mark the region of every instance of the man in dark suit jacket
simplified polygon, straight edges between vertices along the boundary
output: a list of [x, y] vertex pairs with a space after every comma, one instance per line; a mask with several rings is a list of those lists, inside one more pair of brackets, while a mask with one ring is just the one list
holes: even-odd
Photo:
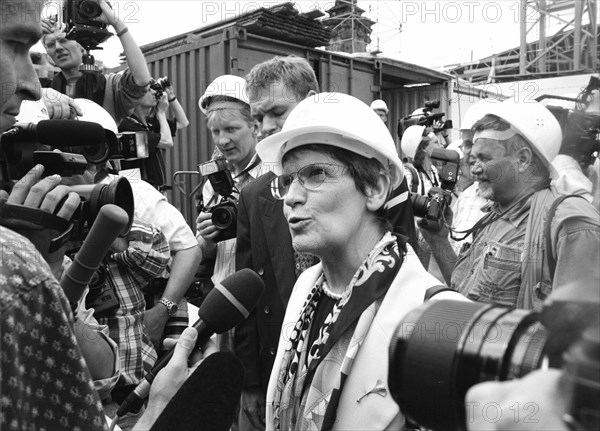
[[[297, 277], [302, 271], [316, 262], [312, 258], [294, 253], [288, 225], [283, 213], [283, 201], [274, 199], [269, 186], [275, 175], [263, 165], [263, 172], [267, 172], [245, 187], [239, 195], [236, 256], [236, 269], [249, 268], [257, 272], [264, 281], [266, 288], [256, 307], [247, 320], [235, 329], [235, 351], [244, 364], [246, 370], [238, 425], [240, 430], [264, 430], [266, 390], [273, 365], [286, 307]], [[245, 78], [252, 114], [259, 124], [259, 137], [263, 138], [279, 132], [290, 112], [305, 98], [319, 91], [314, 71], [304, 58], [291, 57], [276, 57], [255, 66]], [[405, 180], [390, 199], [393, 230], [409, 237], [409, 241], [414, 248], [417, 244], [412, 211], [408, 197], [408, 188]]]
[[[270, 190], [270, 184], [275, 175], [263, 166], [263, 172], [267, 172], [245, 187], [239, 196], [236, 255], [236, 269], [251, 268], [259, 274], [265, 283], [266, 288], [256, 307], [248, 319], [235, 329], [235, 351], [244, 364], [246, 370], [240, 410], [239, 430], [264, 430], [266, 390], [275, 355], [287, 303], [298, 274], [304, 269], [300, 258], [294, 252], [287, 222], [283, 214], [283, 202], [274, 198]], [[259, 124], [259, 136], [264, 138], [280, 131], [287, 117], [297, 104], [306, 97], [319, 91], [315, 73], [307, 61], [299, 57], [276, 57], [255, 66], [246, 77], [247, 88], [252, 114]]]

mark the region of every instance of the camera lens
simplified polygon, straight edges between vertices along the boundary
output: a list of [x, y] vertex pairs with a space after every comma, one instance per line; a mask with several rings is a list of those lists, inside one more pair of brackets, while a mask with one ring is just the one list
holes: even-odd
[[96, 18], [102, 14], [102, 10], [98, 4], [92, 1], [86, 0], [81, 0], [78, 5], [78, 11], [80, 15], [88, 19]]
[[211, 218], [214, 225], [219, 229], [223, 230], [227, 229], [233, 225], [237, 223], [236, 216], [237, 216], [235, 207], [231, 206], [221, 206], [214, 209]]
[[541, 366], [547, 333], [544, 327], [539, 323], [537, 314], [524, 310], [518, 310], [487, 304], [442, 300], [428, 302], [407, 314], [395, 331], [390, 346], [389, 385], [392, 395], [406, 416], [423, 427], [438, 430], [449, 430], [466, 429], [465, 404], [465, 394], [470, 387], [479, 382], [493, 380], [508, 380], [520, 377]]
[[128, 224], [121, 235], [127, 234], [132, 225], [134, 213], [134, 203], [133, 192], [129, 181], [125, 178], [120, 178], [108, 184], [84, 185], [76, 185], [70, 187], [71, 191], [76, 192], [86, 204], [88, 208], [83, 216], [87, 222], [88, 226], [92, 225], [101, 207], [107, 204], [113, 204], [123, 209], [127, 213], [129, 220]]
[[415, 194], [411, 194], [410, 197], [412, 205], [414, 216], [420, 217], [424, 217], [428, 214], [429, 202], [430, 199], [426, 196]]

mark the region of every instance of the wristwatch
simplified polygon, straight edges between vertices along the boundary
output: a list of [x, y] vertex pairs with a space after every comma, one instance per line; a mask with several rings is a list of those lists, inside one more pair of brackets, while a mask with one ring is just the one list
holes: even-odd
[[178, 305], [174, 302], [164, 297], [162, 297], [159, 301], [159, 303], [165, 306], [170, 317], [174, 316], [177, 313], [178, 309]]

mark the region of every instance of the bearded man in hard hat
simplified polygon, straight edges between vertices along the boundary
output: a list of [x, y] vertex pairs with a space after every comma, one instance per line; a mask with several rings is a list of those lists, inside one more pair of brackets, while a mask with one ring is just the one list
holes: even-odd
[[573, 281], [600, 284], [599, 254], [600, 234], [600, 214], [586, 201], [578, 197], [561, 198], [550, 185], [551, 178], [556, 175], [551, 163], [561, 147], [562, 134], [559, 123], [547, 109], [538, 103], [518, 103], [511, 100], [500, 103], [489, 104], [473, 127], [474, 134], [470, 169], [478, 182], [481, 196], [492, 201], [485, 209], [487, 213], [471, 230], [474, 241], [457, 256], [449, 244], [447, 228], [435, 233], [422, 228], [423, 234], [430, 244], [447, 284], [474, 301], [502, 304], [511, 307], [538, 309], [551, 291]]

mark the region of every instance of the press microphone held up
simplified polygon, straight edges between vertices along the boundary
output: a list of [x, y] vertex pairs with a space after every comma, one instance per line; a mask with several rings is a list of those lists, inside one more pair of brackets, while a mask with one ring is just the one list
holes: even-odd
[[128, 225], [129, 221], [129, 217], [124, 209], [112, 204], [108, 204], [101, 207], [93, 224], [81, 247], [75, 256], [72, 263], [67, 269], [63, 275], [60, 283], [63, 290], [68, 299], [71, 304], [76, 304], [109, 250], [111, 245]]
[[77, 146], [97, 146], [103, 144], [106, 140], [104, 128], [99, 123], [85, 121], [63, 120], [43, 120], [36, 123], [19, 123], [2, 134], [2, 139], [5, 143], [12, 140], [23, 142], [34, 142], [54, 148]]
[[[199, 319], [193, 326], [199, 332], [195, 348], [199, 348], [207, 342], [213, 334], [221, 334], [233, 328], [245, 320], [255, 306], [264, 290], [264, 284], [261, 278], [252, 270], [245, 268], [231, 275], [213, 288], [204, 301], [198, 311]], [[117, 411], [117, 416], [121, 417], [132, 409], [137, 407], [148, 396], [151, 384], [158, 372], [166, 366], [173, 354], [173, 348], [154, 364], [153, 368], [129, 395]]]

